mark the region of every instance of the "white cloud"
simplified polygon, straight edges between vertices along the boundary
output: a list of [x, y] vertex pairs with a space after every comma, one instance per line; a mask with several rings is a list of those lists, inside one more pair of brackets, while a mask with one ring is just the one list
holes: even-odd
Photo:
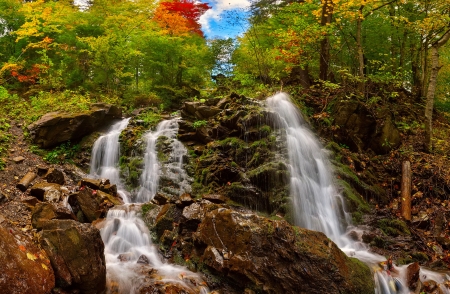
[[208, 34], [212, 33], [211, 21], [220, 22], [224, 12], [231, 10], [238, 9], [244, 9], [250, 6], [250, 0], [212, 0], [210, 1], [203, 1], [209, 4], [212, 8], [200, 17], [199, 22], [202, 26], [202, 29]]

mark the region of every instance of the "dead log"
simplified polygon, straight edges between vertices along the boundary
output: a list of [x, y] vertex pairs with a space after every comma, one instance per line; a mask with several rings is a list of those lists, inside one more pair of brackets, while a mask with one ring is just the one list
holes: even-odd
[[28, 172], [20, 181], [16, 186], [19, 189], [24, 192], [25, 191], [26, 191], [29, 186], [30, 186], [32, 181], [36, 178], [36, 174], [33, 172]]
[[402, 217], [406, 220], [411, 221], [411, 173], [410, 162], [408, 161], [404, 161], [402, 165], [402, 171], [401, 194], [401, 213]]

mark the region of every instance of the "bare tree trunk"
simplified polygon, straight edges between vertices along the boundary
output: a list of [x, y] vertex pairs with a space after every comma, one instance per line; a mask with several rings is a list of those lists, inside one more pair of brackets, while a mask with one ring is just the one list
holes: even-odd
[[402, 165], [402, 171], [401, 194], [401, 214], [404, 219], [410, 221], [411, 219], [411, 173], [410, 162], [408, 161], [404, 161]]
[[[330, 57], [330, 48], [329, 39], [327, 35], [321, 40], [320, 47], [320, 67], [319, 78], [322, 80], [328, 80], [328, 76]], [[321, 19], [321, 26], [325, 26], [331, 22], [332, 18], [334, 5], [332, 0], [323, 0], [322, 12]]]
[[362, 11], [364, 7], [364, 5], [359, 8], [358, 15], [357, 24], [356, 41], [357, 45], [358, 65], [359, 63], [358, 71], [358, 75], [360, 79], [358, 83], [358, 91], [364, 95], [365, 91], [364, 72], [364, 56], [362, 42], [362, 26], [363, 18]]
[[425, 139], [424, 146], [426, 151], [431, 152], [432, 148], [432, 144], [431, 140], [432, 134], [432, 117], [433, 113], [434, 99], [437, 83], [437, 79], [438, 73], [441, 67], [439, 64], [439, 48], [445, 44], [450, 38], [450, 30], [448, 30], [443, 36], [440, 40], [434, 43], [431, 48], [431, 63], [432, 63], [427, 93], [426, 96], [425, 119]]

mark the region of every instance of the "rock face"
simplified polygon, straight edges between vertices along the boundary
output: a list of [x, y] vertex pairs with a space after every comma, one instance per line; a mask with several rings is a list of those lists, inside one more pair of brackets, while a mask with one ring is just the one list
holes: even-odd
[[73, 220], [51, 220], [46, 222], [42, 225], [41, 240], [41, 245], [50, 257], [51, 264], [55, 272], [57, 286], [64, 287], [72, 286], [80, 289], [82, 293], [104, 293], [106, 286], [106, 266], [104, 256], [104, 245], [101, 238], [99, 230], [90, 224], [85, 224], [79, 223]]
[[31, 137], [34, 143], [43, 148], [47, 148], [69, 140], [73, 141], [78, 140], [109, 120], [117, 118], [121, 118], [121, 110], [115, 106], [99, 103], [98, 103], [91, 106], [91, 110], [85, 113], [68, 114], [66, 113], [54, 112], [46, 114], [37, 121], [28, 126]]
[[55, 277], [48, 258], [45, 252], [37, 248], [32, 242], [19, 237], [18, 232], [15, 232], [0, 225], [0, 292], [14, 294], [28, 293], [33, 294], [41, 294], [50, 293], [55, 285]]
[[333, 115], [335, 124], [339, 127], [339, 138], [354, 151], [362, 151], [370, 148], [378, 154], [385, 154], [389, 152], [400, 145], [401, 140], [399, 131], [392, 120], [391, 114], [387, 111], [372, 114], [363, 103], [352, 100], [348, 101], [340, 101], [334, 106]]
[[215, 204], [203, 199], [181, 209], [174, 204], [166, 204], [160, 208], [156, 207], [147, 212], [146, 221], [159, 239], [162, 249], [176, 260], [173, 256], [190, 257], [186, 265], [201, 269], [205, 269], [225, 282], [220, 285], [216, 285], [218, 289], [234, 288], [226, 293], [242, 293], [246, 288], [255, 290], [259, 293], [373, 293], [374, 286], [371, 272], [367, 266], [355, 259], [347, 257], [337, 246], [322, 233], [290, 226], [285, 220], [271, 220], [242, 209], [232, 209], [226, 205]]

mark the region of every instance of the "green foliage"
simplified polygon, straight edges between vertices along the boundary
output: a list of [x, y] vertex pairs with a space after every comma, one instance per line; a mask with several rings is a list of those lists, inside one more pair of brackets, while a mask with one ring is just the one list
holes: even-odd
[[68, 141], [58, 146], [52, 150], [47, 153], [43, 158], [45, 160], [50, 163], [55, 164], [62, 164], [66, 162], [71, 162], [72, 159], [77, 155], [80, 150], [80, 148], [79, 144], [72, 144]]
[[207, 121], [203, 120], [198, 120], [194, 122], [192, 126], [193, 126], [194, 129], [200, 128], [205, 126], [207, 125]]
[[161, 117], [160, 113], [157, 113], [152, 110], [147, 110], [147, 111], [140, 113], [135, 119], [142, 120], [146, 129], [153, 128], [161, 121]]
[[145, 216], [148, 212], [149, 211], [156, 207], [154, 204], [150, 203], [146, 203], [141, 206], [141, 211], [143, 216]]
[[378, 221], [378, 226], [386, 235], [395, 236], [393, 237], [400, 235], [409, 235], [411, 234], [406, 224], [402, 221], [398, 219], [391, 219], [385, 218], [387, 219], [382, 219]]

